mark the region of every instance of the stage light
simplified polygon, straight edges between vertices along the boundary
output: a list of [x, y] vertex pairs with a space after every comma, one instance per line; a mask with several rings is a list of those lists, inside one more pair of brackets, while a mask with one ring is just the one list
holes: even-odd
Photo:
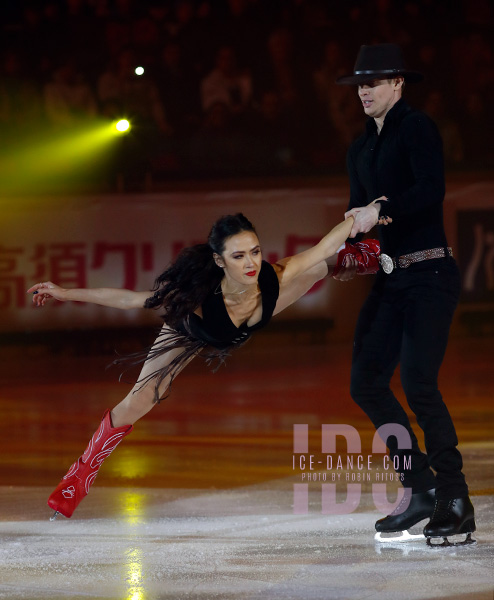
[[119, 120], [96, 119], [55, 133], [51, 130], [46, 131], [42, 130], [29, 137], [20, 138], [6, 149], [0, 148], [0, 193], [33, 190], [37, 193], [47, 190], [68, 188], [80, 185], [84, 186], [92, 174], [99, 173], [106, 160], [111, 160], [112, 154], [111, 148], [119, 141], [121, 136], [127, 135], [132, 126], [126, 118]]
[[128, 120], [124, 119], [120, 119], [115, 125], [116, 130], [121, 133], [127, 132], [130, 128], [130, 124]]
[[139, 76], [143, 75], [144, 73], [144, 68], [142, 66], [138, 66], [135, 70], [135, 74]]

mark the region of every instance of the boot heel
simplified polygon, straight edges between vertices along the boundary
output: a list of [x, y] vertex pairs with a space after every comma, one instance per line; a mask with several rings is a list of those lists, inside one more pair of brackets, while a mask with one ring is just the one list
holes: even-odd
[[472, 533], [476, 531], [476, 528], [475, 519], [471, 519], [467, 520], [463, 525], [461, 529], [460, 533]]

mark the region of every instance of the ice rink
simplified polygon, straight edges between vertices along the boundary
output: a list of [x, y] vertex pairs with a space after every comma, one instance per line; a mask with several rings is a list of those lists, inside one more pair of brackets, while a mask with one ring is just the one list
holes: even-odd
[[[423, 600], [432, 598], [490, 600], [494, 599], [494, 473], [492, 340], [487, 339], [451, 340], [441, 377], [441, 389], [456, 424], [477, 522], [475, 546], [431, 550], [423, 540], [383, 544], [374, 542], [374, 521], [383, 515], [376, 509], [371, 493], [373, 479], [362, 483], [359, 506], [349, 514], [324, 514], [321, 480], [309, 481], [307, 513], [294, 512], [294, 484], [307, 482], [299, 465], [294, 469], [293, 424], [308, 424], [310, 453], [321, 452], [321, 424], [351, 424], [360, 433], [363, 455], [369, 455], [373, 432], [370, 422], [350, 400], [348, 388], [350, 345], [314, 345], [261, 334], [246, 347], [238, 351], [218, 373], [212, 375], [198, 360], [176, 379], [171, 398], [148, 414], [105, 462], [90, 493], [70, 519], [60, 517], [52, 523], [46, 499], [63, 474], [84, 449], [105, 408], [113, 406], [126, 393], [127, 385], [117, 382], [118, 373], [105, 369], [109, 357], [47, 356], [43, 348], [8, 350], [2, 358], [1, 386], [2, 450], [0, 458], [0, 599], [96, 599], [135, 600], [174, 599], [336, 599]], [[312, 475], [331, 477], [331, 471], [318, 467]], [[346, 484], [337, 487], [338, 501], [344, 501]], [[357, 475], [357, 469], [344, 468], [341, 475]], [[390, 502], [396, 485], [389, 484]]]

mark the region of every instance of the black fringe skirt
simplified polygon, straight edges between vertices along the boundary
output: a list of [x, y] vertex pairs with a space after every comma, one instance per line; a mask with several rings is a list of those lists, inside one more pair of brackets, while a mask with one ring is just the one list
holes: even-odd
[[[170, 329], [160, 332], [154, 343], [141, 351], [117, 359], [112, 363], [125, 367], [118, 378], [122, 380], [123, 375], [131, 368], [141, 366], [174, 350], [182, 351], [163, 367], [157, 369], [138, 380], [139, 387], [136, 392], [151, 381], [155, 380], [155, 395], [154, 402], [158, 403], [169, 395], [174, 378], [191, 359], [200, 354], [212, 371], [216, 372], [225, 361], [234, 345], [227, 345], [221, 348], [215, 347], [206, 341], [199, 339], [192, 334], [186, 322], [180, 329]], [[159, 387], [169, 377], [166, 388], [160, 392]]]

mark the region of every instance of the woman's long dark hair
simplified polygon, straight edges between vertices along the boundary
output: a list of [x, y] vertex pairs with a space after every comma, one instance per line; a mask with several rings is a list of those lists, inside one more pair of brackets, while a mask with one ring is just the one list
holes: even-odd
[[153, 290], [154, 294], [145, 301], [145, 308], [165, 308], [165, 322], [172, 327], [178, 326], [183, 320], [188, 315], [201, 305], [210, 291], [216, 289], [224, 275], [223, 269], [217, 266], [213, 257], [214, 252], [220, 256], [224, 253], [226, 239], [244, 231], [250, 231], [256, 233], [252, 224], [241, 212], [234, 215], [226, 215], [217, 220], [210, 231], [207, 244], [199, 244], [182, 250], [175, 261], [155, 280]]

